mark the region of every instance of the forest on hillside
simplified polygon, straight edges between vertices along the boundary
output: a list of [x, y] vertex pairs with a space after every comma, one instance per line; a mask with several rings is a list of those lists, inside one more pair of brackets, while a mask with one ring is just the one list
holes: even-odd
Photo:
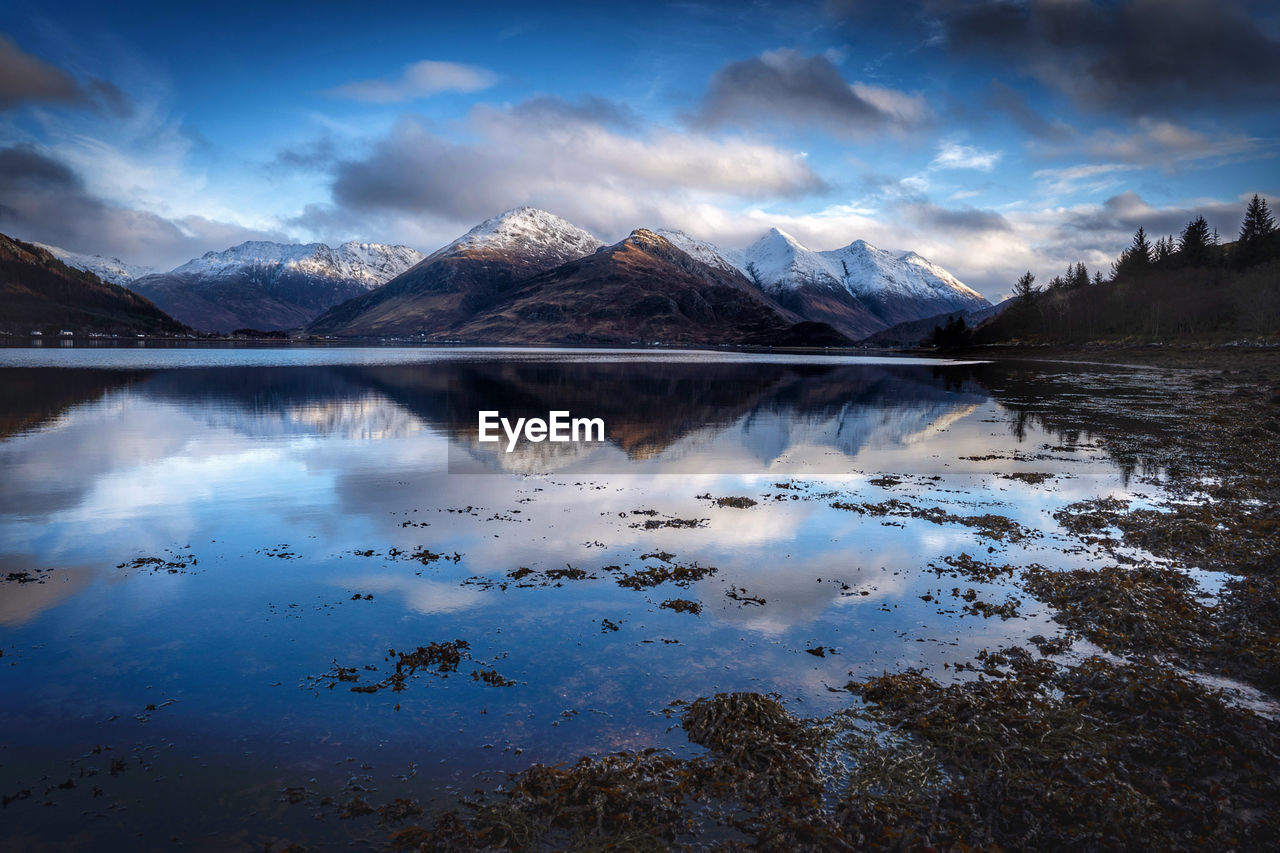
[[1217, 341], [1280, 335], [1280, 234], [1266, 200], [1255, 195], [1249, 204], [1236, 241], [1223, 243], [1202, 216], [1189, 221], [1179, 236], [1160, 237], [1153, 243], [1141, 226], [1106, 276], [1100, 271], [1091, 272], [1079, 261], [1041, 287], [1029, 270], [1016, 282], [1012, 299], [1005, 311], [976, 327], [967, 327], [963, 318], [951, 318], [922, 343], [945, 348], [1016, 341], [1028, 343], [1074, 343], [1090, 341]]

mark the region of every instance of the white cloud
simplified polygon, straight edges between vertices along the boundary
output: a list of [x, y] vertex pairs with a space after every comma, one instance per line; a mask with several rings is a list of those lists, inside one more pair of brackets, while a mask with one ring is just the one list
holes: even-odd
[[351, 82], [329, 90], [328, 94], [338, 97], [376, 103], [390, 103], [424, 98], [447, 92], [469, 93], [484, 90], [496, 84], [500, 78], [496, 73], [481, 67], [451, 62], [424, 60], [406, 66], [398, 76]]
[[930, 169], [971, 169], [986, 172], [991, 171], [1001, 158], [1002, 153], [998, 151], [987, 151], [952, 141], [944, 141], [940, 144], [938, 153], [930, 164]]
[[[462, 125], [467, 137], [460, 141], [445, 138], [414, 119], [405, 119], [361, 157], [335, 165], [332, 205], [309, 208], [294, 222], [324, 239], [336, 239], [343, 232], [375, 233], [428, 250], [458, 235], [480, 220], [522, 203], [545, 208], [596, 232], [605, 239], [617, 239], [640, 225], [660, 225], [673, 211], [718, 206], [733, 209], [746, 202], [800, 197], [827, 188], [801, 153], [735, 136], [720, 138], [647, 125], [639, 127], [625, 111], [603, 102], [572, 103], [545, 98], [510, 106], [477, 106]], [[371, 229], [373, 221], [386, 231]]]
[[1104, 163], [1100, 164], [1082, 164], [1069, 167], [1036, 170], [1031, 177], [1040, 182], [1046, 191], [1056, 194], [1069, 194], [1083, 192], [1099, 192], [1117, 185], [1121, 179], [1121, 173], [1141, 169], [1137, 165], [1121, 163]]

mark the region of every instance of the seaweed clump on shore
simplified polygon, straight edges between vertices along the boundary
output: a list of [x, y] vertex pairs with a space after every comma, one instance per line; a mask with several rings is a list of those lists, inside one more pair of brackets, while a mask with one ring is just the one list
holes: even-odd
[[798, 719], [773, 697], [754, 693], [721, 693], [685, 704], [680, 722], [690, 741], [708, 750], [691, 758], [653, 749], [582, 758], [572, 764], [533, 766], [511, 777], [510, 784], [392, 835], [388, 843], [395, 850], [550, 849], [664, 849], [712, 844], [724, 849], [811, 850], [940, 850], [1265, 849], [1276, 842], [1280, 806], [1280, 724], [1224, 702], [1224, 696], [1150, 662], [1119, 664], [1095, 657], [1066, 668], [1016, 647], [982, 654], [979, 679], [944, 685], [914, 669], [846, 685], [863, 703], [822, 720]]
[[1276, 723], [1225, 703], [1221, 695], [1151, 662], [1116, 665], [1094, 656], [1069, 669], [1032, 657], [1023, 649], [1009, 649], [986, 656], [984, 673], [994, 677], [944, 686], [916, 671], [887, 675], [847, 686], [866, 701], [868, 717], [927, 746], [946, 780], [929, 788], [862, 793], [845, 798], [838, 809], [848, 837], [873, 847], [957, 849], [986, 848], [1061, 850], [1096, 849], [1261, 849], [1279, 840], [1280, 790], [1274, 771], [1280, 761], [1280, 729]]
[[[1263, 617], [1244, 605], [1263, 599], [1256, 589], [1246, 596], [1233, 595], [1214, 607], [1199, 602], [1195, 580], [1176, 570], [1144, 564], [1138, 566], [1052, 571], [1035, 565], [1027, 570], [1023, 584], [1029, 592], [1056, 608], [1055, 619], [1103, 648], [1116, 653], [1165, 654], [1188, 666], [1202, 668], [1245, 680], [1272, 691], [1280, 687], [1280, 647], [1276, 642], [1274, 615], [1271, 624], [1260, 624]], [[1248, 577], [1234, 582], [1250, 586], [1275, 585], [1275, 578]]]

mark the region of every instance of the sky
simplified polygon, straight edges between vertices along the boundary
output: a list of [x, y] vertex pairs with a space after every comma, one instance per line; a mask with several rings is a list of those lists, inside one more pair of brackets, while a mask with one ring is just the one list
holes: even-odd
[[864, 239], [881, 248], [918, 251], [994, 301], [1027, 269], [1046, 279], [1077, 261], [1105, 272], [1140, 224], [1152, 237], [1176, 233], [1197, 214], [1233, 240], [1250, 196], [1280, 197], [1280, 5], [1242, 0], [1041, 0], [994, 2], [816, 0], [811, 2], [309, 4], [276, 9], [263, 2], [208, 5], [0, 1], [0, 233], [164, 269], [247, 240], [401, 243], [430, 252], [501, 211], [526, 204], [549, 210], [613, 243], [639, 227], [672, 228], [736, 249], [777, 226], [817, 251]]

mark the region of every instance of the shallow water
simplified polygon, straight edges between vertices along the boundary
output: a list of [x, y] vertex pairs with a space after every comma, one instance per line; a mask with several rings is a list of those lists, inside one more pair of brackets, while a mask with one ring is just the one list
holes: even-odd
[[[282, 348], [0, 350], [0, 792], [8, 799], [0, 832], [4, 849], [131, 847], [200, 849], [326, 838], [361, 844], [380, 830], [282, 801], [287, 786], [343, 798], [442, 797], [477, 785], [474, 776], [622, 748], [687, 747], [669, 703], [734, 689], [777, 693], [795, 713], [815, 717], [848, 705], [847, 680], [915, 665], [944, 680], [977, 651], [1056, 632], [1042, 606], [1022, 599], [1013, 619], [966, 612], [962, 589], [996, 606], [1019, 594], [1012, 586], [938, 575], [944, 557], [966, 553], [995, 564], [1081, 566], [1099, 559], [1062, 534], [1050, 513], [1073, 501], [1106, 495], [1152, 499], [1160, 484], [1127, 460], [1110, 460], [1071, 417], [1072, 395], [1107, 393], [1134, 404], [1159, 393], [1159, 373], [897, 359], [679, 352]], [[563, 409], [607, 422], [602, 445], [528, 445], [513, 453], [475, 439], [478, 409], [527, 414]], [[456, 639], [470, 644], [455, 673], [417, 672], [400, 691], [352, 692], [387, 678], [398, 652]], [[899, 500], [911, 508], [1010, 518], [1031, 534], [1015, 544], [965, 524], [832, 507]], [[693, 566], [697, 581], [634, 589], [625, 584], [638, 570]], [[701, 605], [699, 615], [660, 606], [676, 598]], [[730, 495], [756, 500], [748, 509], [715, 504]], [[1036, 471], [1052, 475], [1040, 484], [1007, 477]], [[496, 672], [511, 685], [488, 684], [471, 673]]]

